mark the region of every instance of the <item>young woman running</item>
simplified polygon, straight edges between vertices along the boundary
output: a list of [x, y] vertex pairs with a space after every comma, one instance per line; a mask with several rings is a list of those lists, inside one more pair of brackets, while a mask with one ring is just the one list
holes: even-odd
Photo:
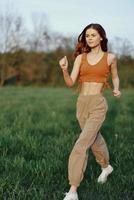
[[78, 40], [74, 54], [75, 59], [73, 69], [70, 76], [68, 70], [68, 61], [65, 55], [59, 62], [59, 64], [63, 72], [65, 82], [68, 87], [72, 87], [78, 78], [78, 81], [80, 85], [80, 92], [77, 101], [76, 108], [76, 116], [78, 120], [79, 124], [81, 128], [81, 132], [73, 148], [69, 157], [68, 166], [68, 176], [70, 187], [71, 185], [69, 192], [65, 196], [64, 200], [78, 200], [78, 196], [77, 189], [83, 179], [85, 170], [87, 165], [88, 155], [88, 151], [90, 147], [94, 155], [102, 170], [101, 174], [98, 178], [98, 182], [102, 183], [106, 182], [108, 175], [113, 171], [113, 167], [110, 164], [109, 154], [107, 146], [105, 140], [101, 134], [100, 129], [105, 119], [108, 108], [108, 104], [106, 99], [103, 95], [104, 88], [110, 87], [109, 83], [107, 82], [110, 72], [112, 76], [113, 90], [112, 92], [114, 97], [120, 97], [121, 93], [119, 89], [119, 78], [117, 68], [117, 58], [113, 53], [109, 53], [107, 49], [107, 42], [108, 42], [104, 28], [99, 24], [94, 24], [92, 23], [85, 27], [81, 34], [79, 35]]

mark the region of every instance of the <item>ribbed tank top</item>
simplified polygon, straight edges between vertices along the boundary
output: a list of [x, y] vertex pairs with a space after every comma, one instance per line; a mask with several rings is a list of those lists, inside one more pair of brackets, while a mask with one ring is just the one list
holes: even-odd
[[82, 57], [79, 73], [79, 77], [78, 81], [79, 83], [86, 82], [99, 82], [104, 83], [104, 88], [111, 88], [110, 84], [107, 81], [109, 77], [110, 71], [110, 66], [108, 64], [107, 59], [108, 53], [106, 52], [105, 51], [102, 57], [96, 64], [92, 65], [88, 62], [87, 57], [87, 53], [84, 53], [83, 52]]

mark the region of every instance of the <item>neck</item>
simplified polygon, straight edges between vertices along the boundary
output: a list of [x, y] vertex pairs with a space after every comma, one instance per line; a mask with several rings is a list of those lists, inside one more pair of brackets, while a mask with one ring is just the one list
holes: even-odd
[[92, 48], [91, 49], [91, 53], [94, 54], [98, 54], [102, 52], [101, 46], [99, 45], [96, 46]]

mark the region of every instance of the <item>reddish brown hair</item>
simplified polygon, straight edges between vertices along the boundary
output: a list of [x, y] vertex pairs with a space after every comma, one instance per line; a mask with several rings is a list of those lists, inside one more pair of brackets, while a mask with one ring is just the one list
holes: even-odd
[[73, 53], [73, 57], [74, 59], [80, 54], [86, 52], [90, 52], [91, 50], [91, 48], [87, 45], [86, 40], [86, 33], [87, 29], [92, 28], [96, 30], [100, 35], [102, 38], [102, 40], [100, 44], [103, 51], [106, 52], [107, 52], [107, 46], [108, 40], [106, 36], [106, 33], [103, 27], [99, 24], [95, 23], [90, 23], [92, 24], [87, 25], [78, 37], [78, 41], [76, 45], [75, 49]]

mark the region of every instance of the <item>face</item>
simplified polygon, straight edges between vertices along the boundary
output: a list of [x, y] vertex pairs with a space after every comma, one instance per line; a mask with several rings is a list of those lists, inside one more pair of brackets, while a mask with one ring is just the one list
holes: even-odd
[[97, 30], [93, 29], [94, 28], [90, 28], [86, 30], [85, 38], [87, 43], [90, 48], [93, 48], [99, 45], [100, 45], [100, 43], [102, 39], [100, 35]]

